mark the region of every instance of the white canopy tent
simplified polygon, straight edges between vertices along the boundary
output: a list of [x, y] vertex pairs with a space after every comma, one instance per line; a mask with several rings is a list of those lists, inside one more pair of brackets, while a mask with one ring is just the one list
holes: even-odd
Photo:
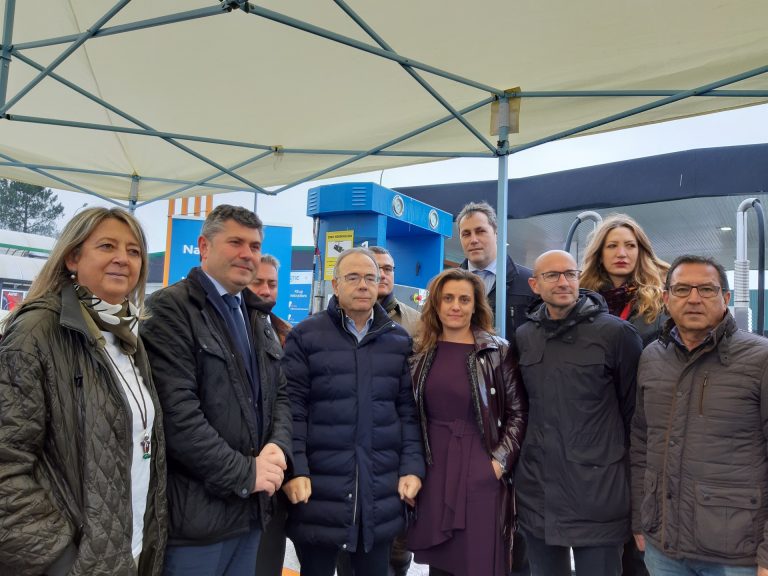
[[[695, 0], [634, 2], [446, 0], [305, 0], [248, 2], [239, 0], [78, 0], [38, 2], [3, 0], [0, 80], [0, 177], [93, 194], [135, 207], [163, 198], [236, 190], [274, 193], [309, 180], [455, 157], [499, 158], [499, 213], [506, 214], [506, 155], [555, 139], [768, 102], [768, 4], [762, 0]], [[513, 113], [491, 133], [491, 107], [498, 102]], [[500, 255], [506, 235], [506, 219], [500, 219]]]
[[[435, 0], [341, 1], [301, 0], [249, 4], [233, 0], [74, 0], [41, 3], [4, 0], [0, 105], [0, 176], [142, 204], [162, 197], [283, 186], [322, 175], [340, 175], [458, 156], [502, 156], [550, 139], [704, 113], [768, 101], [768, 4], [760, 0], [724, 3], [719, 0], [650, 1], [645, 3], [584, 1], [520, 2]], [[519, 128], [505, 143], [490, 134], [490, 102], [519, 87], [511, 100], [520, 107]]]

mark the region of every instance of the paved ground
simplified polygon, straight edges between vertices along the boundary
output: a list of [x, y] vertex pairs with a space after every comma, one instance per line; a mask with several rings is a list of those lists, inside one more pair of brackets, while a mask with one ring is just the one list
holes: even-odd
[[[300, 567], [290, 540], [287, 541], [286, 551], [284, 576], [292, 576], [297, 575]], [[426, 566], [412, 564], [411, 568], [408, 573], [408, 576], [428, 576], [428, 567]]]

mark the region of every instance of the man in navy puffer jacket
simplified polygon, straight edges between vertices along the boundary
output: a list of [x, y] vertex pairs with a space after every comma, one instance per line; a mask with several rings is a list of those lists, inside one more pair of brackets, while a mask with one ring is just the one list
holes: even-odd
[[292, 478], [283, 488], [293, 504], [287, 531], [296, 546], [302, 565], [302, 576], [333, 576], [339, 551], [349, 551], [355, 573], [371, 576], [386, 576], [390, 543], [403, 528], [406, 502], [412, 505], [425, 472], [421, 441], [407, 360], [411, 350], [411, 341], [404, 329], [391, 320], [377, 301], [379, 271], [373, 255], [366, 249], [354, 248], [340, 254], [333, 274], [334, 295], [326, 310], [301, 322], [288, 334], [283, 365], [288, 382], [294, 425]]

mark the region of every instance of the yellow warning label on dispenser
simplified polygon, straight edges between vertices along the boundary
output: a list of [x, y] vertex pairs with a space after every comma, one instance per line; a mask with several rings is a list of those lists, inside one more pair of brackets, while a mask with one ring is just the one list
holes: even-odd
[[335, 267], [338, 256], [345, 250], [353, 247], [354, 230], [346, 230], [344, 231], [335, 231], [326, 233], [324, 275], [324, 280], [332, 280], [333, 276], [333, 271]]

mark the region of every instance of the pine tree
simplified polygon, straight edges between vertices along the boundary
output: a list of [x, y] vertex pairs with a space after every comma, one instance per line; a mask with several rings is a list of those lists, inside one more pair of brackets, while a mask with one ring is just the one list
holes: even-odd
[[4, 179], [0, 179], [0, 229], [4, 229], [49, 236], [54, 236], [57, 232], [55, 224], [64, 211], [64, 207], [58, 200], [58, 196], [49, 188]]

